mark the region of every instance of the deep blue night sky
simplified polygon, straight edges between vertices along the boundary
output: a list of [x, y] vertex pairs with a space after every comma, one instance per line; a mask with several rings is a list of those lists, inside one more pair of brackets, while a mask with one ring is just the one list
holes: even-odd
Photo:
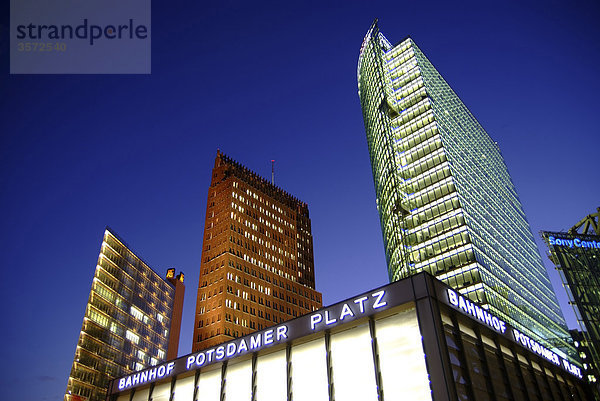
[[[109, 225], [145, 260], [160, 273], [172, 266], [185, 272], [187, 289], [180, 355], [190, 351], [207, 191], [217, 148], [263, 176], [270, 176], [270, 159], [276, 159], [276, 184], [309, 204], [313, 230], [317, 287], [327, 305], [388, 282], [385, 261], [356, 80], [356, 65], [361, 42], [374, 17], [379, 18], [381, 30], [393, 44], [410, 35], [501, 148], [536, 238], [540, 229], [565, 230], [600, 205], [598, 184], [600, 25], [600, 6], [594, 1], [512, 2], [491, 7], [480, 2], [344, 2], [290, 4], [286, 2], [154, 2], [152, 12], [152, 75], [12, 76], [8, 74], [8, 4], [1, 18], [0, 131], [0, 204], [4, 213], [0, 240], [4, 276], [0, 290], [4, 314], [2, 329], [0, 400], [57, 400], [63, 397], [105, 225]], [[570, 327], [576, 325], [555, 271], [550, 272]]]

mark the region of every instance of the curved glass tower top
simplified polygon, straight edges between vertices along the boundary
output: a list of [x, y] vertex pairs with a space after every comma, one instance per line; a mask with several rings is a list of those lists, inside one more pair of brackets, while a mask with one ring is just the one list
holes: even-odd
[[358, 65], [358, 86], [371, 162], [390, 282], [426, 270], [526, 333], [549, 346], [572, 353], [572, 348], [564, 319], [505, 163], [498, 147], [410, 37], [394, 46], [379, 32], [376, 20], [367, 33], [361, 47]]

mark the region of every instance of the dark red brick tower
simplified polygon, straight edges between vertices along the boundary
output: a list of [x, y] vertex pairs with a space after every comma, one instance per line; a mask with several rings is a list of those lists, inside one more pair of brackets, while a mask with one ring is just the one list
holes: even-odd
[[194, 352], [310, 312], [322, 306], [321, 294], [315, 290], [315, 283], [311, 224], [307, 205], [218, 151], [215, 161], [208, 196], [192, 350]]

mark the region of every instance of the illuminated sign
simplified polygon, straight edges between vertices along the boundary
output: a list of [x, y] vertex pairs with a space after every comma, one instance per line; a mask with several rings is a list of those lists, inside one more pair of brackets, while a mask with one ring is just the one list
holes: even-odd
[[[244, 354], [248, 352], [253, 352], [265, 346], [270, 346], [276, 343], [284, 341], [288, 339], [288, 325], [281, 325], [274, 328], [266, 330], [199, 352], [190, 355], [186, 357], [185, 370], [195, 369], [211, 363]], [[118, 386], [119, 391], [168, 376], [173, 372], [175, 366], [175, 362], [170, 362], [154, 368], [133, 374], [119, 379]]]
[[457, 293], [451, 289], [447, 289], [448, 297], [450, 303], [464, 311], [467, 314], [471, 315], [495, 330], [503, 334], [506, 332], [506, 323], [490, 313], [486, 310]]
[[175, 367], [174, 362], [169, 362], [154, 368], [135, 373], [118, 380], [118, 390], [120, 391], [184, 371], [194, 370], [212, 363], [221, 361], [251, 352], [255, 352], [264, 347], [268, 347], [278, 343], [284, 343], [291, 338], [290, 331], [294, 334], [294, 338], [311, 333], [332, 325], [344, 323], [371, 314], [387, 306], [385, 289], [376, 292], [363, 295], [352, 300], [337, 304], [325, 309], [318, 310], [309, 316], [301, 317], [272, 328], [260, 331], [232, 341], [218, 345], [208, 349], [191, 354], [183, 358]]
[[600, 242], [594, 241], [588, 241], [577, 238], [568, 239], [564, 238], [557, 238], [552, 236], [548, 236], [548, 241], [550, 245], [561, 246], [565, 246], [571, 248], [575, 247], [580, 248], [585, 248], [600, 249]]
[[[532, 339], [458, 292], [442, 284], [433, 278], [425, 274], [391, 284], [385, 287], [364, 293], [349, 299], [275, 326], [252, 333], [186, 356], [138, 371], [114, 380], [109, 388], [111, 394], [127, 390], [160, 380], [167, 380], [171, 377], [180, 375], [189, 376], [194, 370], [244, 355], [252, 354], [269, 347], [293, 343], [297, 339], [363, 318], [368, 317], [393, 307], [410, 304], [415, 308], [415, 301], [432, 295], [431, 290], [435, 289], [435, 298], [472, 319], [476, 322], [497, 332], [508, 341], [514, 341], [519, 346], [527, 349], [577, 377], [582, 377], [580, 368]], [[424, 337], [433, 333], [422, 333]]]
[[188, 356], [186, 360], [186, 370], [198, 368], [208, 363], [215, 361], [220, 361], [227, 357], [227, 358], [257, 350], [263, 346], [268, 346], [288, 338], [288, 329], [287, 325], [280, 325], [275, 328], [260, 332], [245, 338], [208, 349]]
[[172, 373], [175, 363], [170, 361], [168, 364], [163, 365], [147, 370], [121, 378], [118, 385], [119, 390], [121, 390], [141, 384], [158, 379], [165, 377]]
[[370, 312], [388, 305], [386, 301], [382, 301], [385, 294], [385, 290], [377, 292], [368, 296], [364, 296], [357, 298], [350, 302], [346, 302], [342, 304], [340, 313], [333, 313], [332, 308], [319, 311], [310, 316], [310, 329], [314, 331], [317, 327], [317, 325], [324, 324], [327, 326], [338, 322], [342, 322], [345, 318], [353, 318], [365, 314], [368, 308]]
[[[501, 333], [505, 334], [507, 328], [506, 323], [490, 313], [486, 310], [449, 288], [447, 290], [448, 300], [450, 304], [461, 310], [466, 314], [472, 316], [481, 322]], [[579, 367], [550, 350], [513, 327], [511, 331], [514, 340], [526, 348], [544, 358], [557, 366], [562, 367], [570, 373], [580, 378], [583, 377]]]
[[558, 366], [562, 366], [565, 370], [578, 377], [583, 378], [580, 368], [566, 359], [562, 358], [552, 351], [546, 348], [534, 340], [513, 328], [512, 330], [514, 339], [528, 349]]

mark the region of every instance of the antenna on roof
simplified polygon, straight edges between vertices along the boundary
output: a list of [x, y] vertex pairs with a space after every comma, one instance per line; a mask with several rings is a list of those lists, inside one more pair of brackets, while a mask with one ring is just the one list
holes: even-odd
[[272, 167], [271, 184], [274, 185], [274, 164], [275, 160], [271, 160], [272, 166]]

